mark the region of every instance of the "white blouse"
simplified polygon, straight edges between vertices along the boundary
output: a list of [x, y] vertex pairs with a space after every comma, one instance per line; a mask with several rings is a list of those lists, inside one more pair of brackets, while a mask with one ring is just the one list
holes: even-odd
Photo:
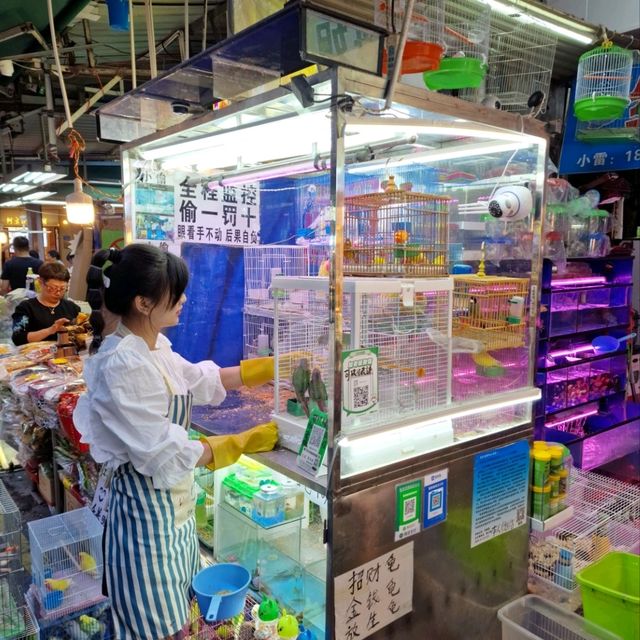
[[113, 333], [106, 338], [98, 353], [85, 360], [84, 377], [89, 391], [81, 396], [74, 412], [74, 424], [82, 436], [82, 442], [89, 444], [92, 457], [99, 463], [108, 463], [116, 467], [129, 461], [140, 474], [151, 476], [155, 489], [167, 489], [175, 486], [192, 471], [203, 452], [202, 444], [189, 439], [186, 429], [169, 421], [168, 412], [171, 395], [192, 392], [194, 404], [220, 404], [226, 396], [217, 365], [210, 360], [192, 364], [172, 351], [170, 342], [165, 336], [159, 335], [155, 351], [150, 349], [144, 340], [124, 329], [125, 337]]

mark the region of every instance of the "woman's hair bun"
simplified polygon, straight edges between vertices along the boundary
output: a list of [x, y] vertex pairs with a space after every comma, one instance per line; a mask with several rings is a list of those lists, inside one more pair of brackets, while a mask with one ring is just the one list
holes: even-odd
[[109, 257], [108, 259], [111, 263], [116, 264], [120, 262], [122, 257], [122, 252], [118, 249], [114, 247], [113, 247], [109, 249]]

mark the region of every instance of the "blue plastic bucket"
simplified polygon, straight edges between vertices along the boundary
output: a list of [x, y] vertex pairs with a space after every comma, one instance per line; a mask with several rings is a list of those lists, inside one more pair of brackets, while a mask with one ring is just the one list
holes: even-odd
[[251, 578], [250, 572], [241, 565], [228, 563], [214, 565], [206, 568], [197, 573], [192, 580], [192, 586], [201, 612], [207, 623], [232, 618], [242, 612], [244, 608], [245, 598]]
[[122, 31], [129, 31], [129, 7], [128, 0], [106, 0], [108, 11], [109, 24], [112, 29]]

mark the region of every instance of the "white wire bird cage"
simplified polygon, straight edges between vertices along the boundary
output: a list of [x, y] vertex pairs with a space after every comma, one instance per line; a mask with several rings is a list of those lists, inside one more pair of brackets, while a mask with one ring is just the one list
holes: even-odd
[[[401, 70], [401, 74], [410, 74], [419, 73], [437, 68], [444, 53], [444, 0], [416, 0], [410, 20], [410, 26], [403, 54]], [[392, 33], [400, 31], [405, 14], [406, 0], [376, 0], [375, 9], [375, 24]]]
[[102, 593], [102, 576], [103, 568], [102, 537], [103, 529], [99, 522], [87, 507], [28, 523], [32, 563], [32, 576], [35, 587], [39, 619], [48, 620], [59, 617], [104, 600]]
[[610, 120], [620, 118], [629, 102], [633, 61], [633, 51], [613, 45], [609, 40], [605, 39], [603, 45], [586, 52], [580, 57], [576, 79], [576, 91], [574, 105], [574, 112], [578, 121], [587, 121]]
[[[358, 391], [358, 402], [377, 398], [376, 410], [361, 414], [354, 412], [343, 415], [343, 430], [352, 432], [382, 424], [388, 425], [450, 402], [451, 376], [450, 332], [453, 281], [449, 278], [410, 280], [363, 278], [347, 278], [344, 283], [343, 328], [345, 351], [377, 347], [377, 389], [369, 387]], [[297, 451], [307, 423], [307, 411], [316, 403], [321, 410], [327, 411], [316, 399], [322, 396], [314, 386], [313, 374], [316, 369], [330, 395], [333, 372], [329, 370], [329, 332], [328, 283], [326, 279], [309, 277], [305, 278], [276, 278], [273, 286], [277, 288], [275, 348], [276, 363], [275, 386], [275, 416], [283, 445]], [[304, 359], [310, 380], [308, 390], [295, 388], [295, 372]]]
[[445, 22], [444, 33], [446, 53], [437, 70], [425, 72], [424, 79], [426, 86], [433, 90], [476, 88], [480, 86], [487, 72], [490, 38], [491, 10], [490, 5], [482, 0], [447, 0], [445, 7]]
[[3, 483], [0, 481], [0, 576], [5, 576], [22, 568], [21, 547], [21, 517], [19, 509], [11, 497]]

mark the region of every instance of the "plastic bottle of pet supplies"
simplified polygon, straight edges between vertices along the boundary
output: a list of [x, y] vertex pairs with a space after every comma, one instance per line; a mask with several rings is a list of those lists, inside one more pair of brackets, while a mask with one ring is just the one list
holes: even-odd
[[533, 459], [534, 468], [533, 473], [533, 485], [540, 487], [544, 487], [548, 482], [550, 471], [551, 454], [546, 450], [539, 449], [534, 450]]
[[302, 488], [294, 480], [286, 479], [281, 484], [285, 502], [284, 507], [285, 519], [288, 520], [301, 517], [303, 515], [304, 499], [304, 494]]
[[524, 297], [515, 295], [509, 299], [509, 309], [507, 319], [508, 324], [520, 324], [522, 321], [524, 313]]
[[253, 497], [253, 520], [264, 526], [272, 526], [284, 521], [285, 503], [285, 498], [279, 486], [273, 483], [264, 483]]

